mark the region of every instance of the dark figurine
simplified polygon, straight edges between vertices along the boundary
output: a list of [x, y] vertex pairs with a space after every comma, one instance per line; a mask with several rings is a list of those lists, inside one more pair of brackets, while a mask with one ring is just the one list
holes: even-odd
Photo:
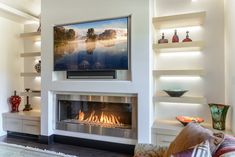
[[159, 44], [164, 43], [168, 43], [168, 39], [165, 39], [164, 33], [162, 33], [162, 38], [158, 40], [158, 42]]
[[192, 42], [191, 38], [190, 40], [188, 33], [189, 35], [189, 31], [187, 31], [186, 34], [187, 34], [185, 40], [184, 38], [183, 42]]

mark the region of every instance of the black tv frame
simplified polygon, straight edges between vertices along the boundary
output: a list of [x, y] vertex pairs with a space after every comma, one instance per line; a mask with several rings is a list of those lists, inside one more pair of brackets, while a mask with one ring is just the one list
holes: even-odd
[[[76, 24], [80, 24], [84, 23], [100, 21], [116, 19], [123, 18], [128, 18], [128, 23], [127, 27], [128, 33], [128, 37], [127, 39], [128, 43], [127, 47], [128, 51], [128, 65], [127, 69], [99, 69], [93, 70], [95, 69], [78, 70], [74, 71], [60, 70], [55, 70], [55, 61], [53, 56], [53, 71], [57, 72], [58, 71], [66, 71], [67, 73], [67, 78], [73, 78], [71, 76], [72, 72], [75, 78], [78, 72], [85, 74], [87, 74], [84, 76], [93, 76], [94, 73], [98, 74], [98, 73], [102, 76], [105, 72], [107, 75], [109, 71], [111, 73], [108, 76], [112, 75], [114, 79], [115, 77], [116, 79], [116, 70], [128, 70], [130, 69], [131, 61], [131, 15], [127, 15], [129, 16], [124, 16], [111, 18], [101, 19], [88, 21], [84, 21], [78, 22], [68, 23], [56, 25], [53, 26], [53, 31], [55, 27], [69, 25]], [[54, 41], [53, 43], [53, 55], [54, 53]], [[115, 71], [115, 76], [113, 75], [113, 71]], [[53, 36], [53, 42], [54, 40], [54, 35]], [[54, 33], [54, 31], [52, 32]], [[89, 73], [90, 71], [90, 75]], [[68, 74], [69, 72], [69, 76]]]

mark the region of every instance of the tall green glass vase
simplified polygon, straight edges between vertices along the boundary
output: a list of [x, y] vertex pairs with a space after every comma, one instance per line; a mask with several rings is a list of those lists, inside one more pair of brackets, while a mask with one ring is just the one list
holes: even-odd
[[210, 108], [212, 118], [213, 128], [219, 130], [225, 130], [226, 118], [227, 112], [230, 106], [221, 104], [216, 104], [210, 103], [212, 104], [208, 104]]

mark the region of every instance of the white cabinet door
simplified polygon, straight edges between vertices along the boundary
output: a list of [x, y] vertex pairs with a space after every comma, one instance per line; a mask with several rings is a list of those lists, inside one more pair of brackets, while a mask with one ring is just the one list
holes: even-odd
[[175, 139], [175, 136], [170, 135], [166, 135], [156, 134], [153, 136], [153, 143], [159, 146], [169, 146], [171, 142]]
[[40, 135], [40, 123], [41, 122], [37, 121], [23, 120], [23, 133], [25, 133], [35, 135]]
[[22, 133], [22, 119], [7, 118], [6, 119], [6, 124], [5, 122], [6, 128], [7, 131], [18, 132]]

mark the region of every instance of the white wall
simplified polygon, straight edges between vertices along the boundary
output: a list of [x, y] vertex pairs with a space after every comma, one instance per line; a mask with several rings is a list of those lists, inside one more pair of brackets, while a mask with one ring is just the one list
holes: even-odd
[[[23, 68], [22, 65], [22, 61], [20, 58], [20, 52], [22, 52], [22, 46], [23, 44], [20, 38], [19, 39], [19, 34], [23, 32], [23, 25], [14, 22], [0, 17], [0, 51], [1, 55], [0, 60], [0, 108], [0, 114], [10, 111], [11, 108], [8, 102], [8, 98], [12, 95], [14, 94], [14, 90], [16, 90], [18, 95], [19, 95], [19, 93], [22, 89], [22, 84], [23, 80], [20, 76], [20, 70], [21, 72]], [[0, 116], [0, 136], [5, 134], [5, 133], [2, 129], [2, 116]], [[23, 105], [21, 102], [21, 106]]]
[[[149, 38], [150, 34], [149, 1], [147, 0], [101, 0], [97, 1], [91, 0], [72, 0], [68, 1], [64, 0], [56, 1], [58, 0], [42, 0], [42, 80], [42, 120], [41, 118], [42, 124], [41, 131], [42, 135], [50, 135], [54, 133], [53, 126], [53, 119], [52, 115], [53, 111], [52, 102], [52, 98], [49, 91], [99, 92], [118, 93], [138, 93], [138, 142], [150, 143], [151, 111], [150, 113], [151, 100], [150, 95], [151, 97], [149, 86], [150, 88], [150, 56], [151, 42]], [[53, 80], [53, 25], [83, 21], [87, 21], [99, 19], [103, 19], [115, 17], [127, 16], [128, 15], [132, 15], [131, 40], [131, 68], [132, 81], [97, 81], [85, 80], [81, 81], [73, 80]]]
[[[225, 0], [225, 37], [226, 63], [227, 63], [226, 66], [227, 71], [226, 72], [227, 90], [226, 89], [227, 96], [227, 100], [228, 104], [232, 105], [232, 109], [233, 115], [232, 120], [232, 124], [234, 124], [235, 117], [234, 113], [235, 113], [234, 103], [235, 105], [235, 69], [235, 65], [234, 61], [235, 57], [234, 53], [235, 51], [235, 44], [234, 46], [235, 40], [235, 29], [234, 31], [235, 25], [235, 9], [234, 11], [235, 1], [233, 0]], [[232, 125], [233, 133], [235, 130], [235, 125]]]
[[[166, 81], [158, 80], [156, 85], [158, 89], [181, 88], [189, 89], [189, 92], [185, 95], [192, 96], [206, 96], [208, 103], [220, 103], [224, 104], [228, 102], [225, 99], [225, 64], [224, 41], [224, 1], [220, 0], [198, 0], [194, 2], [190, 0], [155, 0], [155, 16], [161, 16], [179, 14], [191, 12], [206, 11], [206, 17], [204, 25], [200, 28], [192, 30], [190, 30], [190, 37], [194, 40], [203, 40], [206, 46], [200, 55], [192, 56], [173, 56], [172, 57], [166, 56], [165, 57], [161, 56], [155, 65], [158, 68], [179, 68], [205, 69], [206, 75], [200, 79], [196, 80], [185, 80], [177, 81], [170, 83], [173, 81]], [[201, 105], [179, 104], [176, 109], [175, 105], [169, 104], [170, 105], [160, 104], [157, 109], [156, 116], [161, 119], [174, 119], [178, 115], [200, 116], [206, 119], [206, 122], [211, 123], [211, 118], [209, 108], [207, 104]], [[184, 29], [181, 31], [179, 31], [180, 41], [185, 37], [185, 33], [188, 29]], [[171, 41], [172, 36], [174, 29], [171, 34], [167, 33], [167, 38]], [[230, 117], [228, 117], [227, 126], [230, 127]], [[156, 38], [160, 39], [160, 33], [156, 34]]]

